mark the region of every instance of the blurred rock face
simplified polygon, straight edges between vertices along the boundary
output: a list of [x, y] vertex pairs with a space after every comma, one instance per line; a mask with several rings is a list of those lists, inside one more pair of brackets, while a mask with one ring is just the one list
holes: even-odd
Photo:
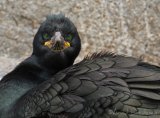
[[[83, 0], [79, 1], [73, 0], [37, 0], [39, 1], [31, 0], [0, 0], [0, 57], [4, 56], [8, 59], [15, 58], [2, 64], [11, 64], [13, 68], [13, 59], [15, 65], [19, 62], [19, 58], [23, 59], [31, 54], [32, 50], [32, 41], [34, 36], [38, 29], [41, 22], [45, 20], [45, 17], [49, 14], [53, 13], [53, 14], [62, 12], [67, 16], [74, 22], [77, 27], [81, 37], [82, 41], [82, 50], [80, 55], [77, 61], [81, 60], [85, 56], [90, 53], [105, 50], [119, 54], [124, 54], [128, 56], [141, 57], [146, 61], [155, 64], [160, 65], [160, 0], [95, 0]], [[1, 68], [0, 72], [5, 69]]]

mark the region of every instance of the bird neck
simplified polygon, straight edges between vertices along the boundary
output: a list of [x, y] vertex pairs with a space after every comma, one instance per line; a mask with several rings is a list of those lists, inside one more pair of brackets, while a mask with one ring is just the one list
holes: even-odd
[[40, 65], [43, 70], [49, 74], [53, 75], [59, 71], [64, 69], [65, 68], [69, 67], [69, 66], [73, 65], [74, 61], [75, 60], [70, 59], [69, 61], [68, 58], [58, 55], [53, 55], [55, 56], [46, 56], [36, 57], [37, 59], [38, 64]]

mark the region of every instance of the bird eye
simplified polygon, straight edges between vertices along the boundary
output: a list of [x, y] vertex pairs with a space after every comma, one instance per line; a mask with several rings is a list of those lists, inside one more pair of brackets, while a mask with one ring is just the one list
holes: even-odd
[[49, 34], [45, 33], [43, 35], [44, 40], [45, 39], [49, 39], [50, 38]]
[[69, 41], [71, 41], [73, 37], [73, 35], [71, 34], [69, 34], [65, 36], [65, 39]]

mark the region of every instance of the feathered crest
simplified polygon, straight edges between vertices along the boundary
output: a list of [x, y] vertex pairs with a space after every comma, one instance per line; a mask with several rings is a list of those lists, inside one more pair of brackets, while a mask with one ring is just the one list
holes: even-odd
[[[49, 14], [46, 18], [46, 19], [41, 25], [41, 30], [45, 31], [49, 30], [50, 31], [54, 30], [54, 28], [64, 28], [66, 31], [70, 30], [68, 31], [75, 33], [73, 32], [77, 31], [76, 27], [75, 26], [71, 20], [63, 14], [61, 13], [59, 14]], [[57, 26], [58, 24], [58, 27]]]
[[68, 18], [64, 16], [66, 15], [61, 13], [59, 14], [51, 14], [47, 15], [46, 19], [49, 20], [53, 20], [57, 19], [57, 20], [66, 18]]

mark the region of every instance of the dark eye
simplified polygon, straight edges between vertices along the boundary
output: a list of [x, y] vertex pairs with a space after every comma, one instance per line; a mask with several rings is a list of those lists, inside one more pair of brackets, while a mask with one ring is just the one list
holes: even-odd
[[71, 34], [67, 34], [65, 37], [66, 40], [71, 41], [73, 37], [73, 35]]
[[49, 39], [50, 37], [48, 33], [44, 33], [43, 36], [44, 39]]

